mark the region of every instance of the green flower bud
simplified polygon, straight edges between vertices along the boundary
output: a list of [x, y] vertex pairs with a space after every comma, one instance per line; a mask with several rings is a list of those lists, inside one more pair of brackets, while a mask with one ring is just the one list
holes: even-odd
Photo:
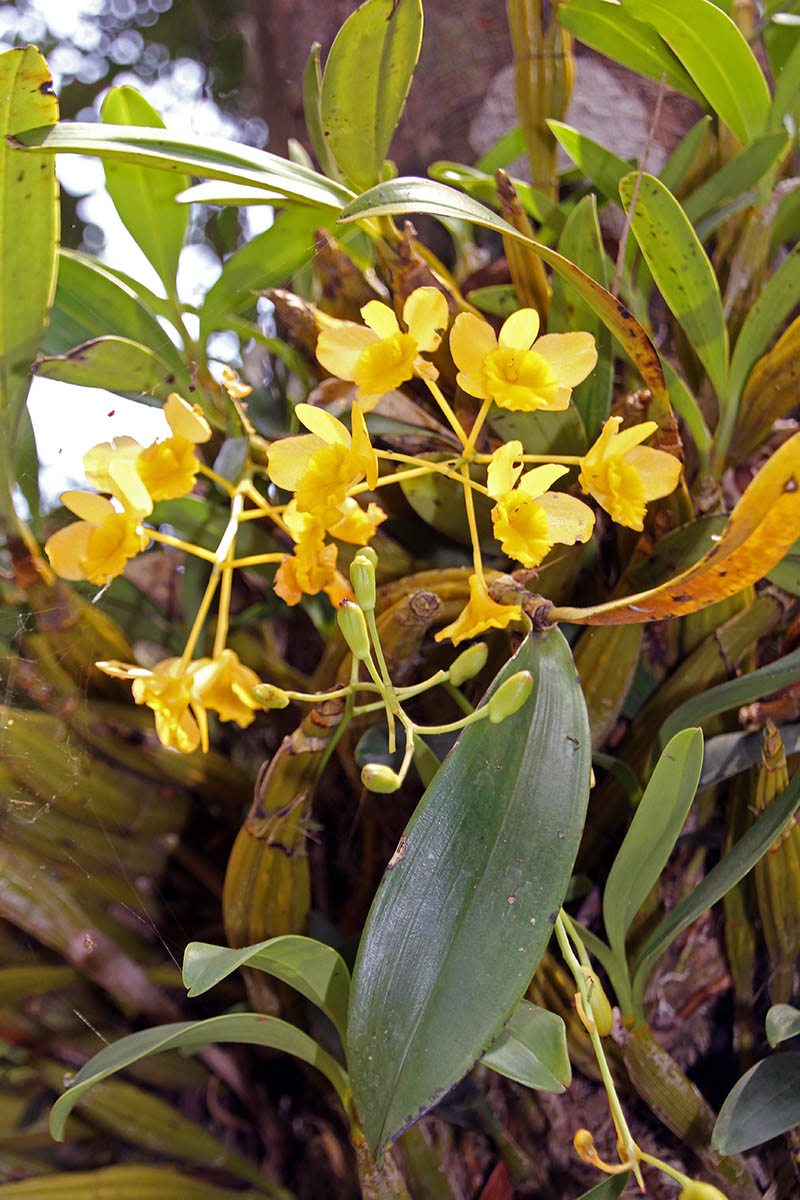
[[613, 1011], [600, 981], [595, 972], [588, 968], [584, 968], [583, 972], [587, 985], [591, 1014], [598, 1034], [602, 1037], [608, 1036], [611, 1032], [613, 1025]]
[[402, 783], [400, 776], [391, 768], [387, 765], [378, 763], [366, 763], [362, 769], [361, 774], [361, 779], [365, 788], [371, 791], [379, 793], [390, 793], [398, 790]]
[[476, 643], [465, 650], [455, 659], [449, 669], [449, 678], [452, 685], [458, 687], [464, 682], [472, 678], [480, 672], [486, 663], [488, 655], [488, 646], [484, 643]]
[[366, 558], [371, 563], [373, 567], [377, 569], [378, 563], [378, 553], [370, 546], [366, 546], [359, 549], [358, 553], [358, 557]]
[[279, 688], [262, 682], [251, 689], [252, 698], [265, 709], [284, 709], [290, 702], [290, 698], [286, 692]]
[[488, 716], [491, 723], [497, 724], [516, 712], [525, 703], [533, 687], [533, 678], [529, 671], [521, 671], [512, 676], [502, 684], [488, 702]]
[[352, 602], [344, 600], [340, 605], [337, 614], [337, 621], [340, 629], [354, 657], [359, 660], [364, 660], [370, 658], [370, 641], [365, 617], [360, 607]]
[[728, 1200], [725, 1194], [719, 1189], [713, 1185], [697, 1181], [690, 1180], [684, 1186], [679, 1194], [678, 1200]]
[[375, 609], [376, 591], [375, 566], [371, 560], [365, 556], [363, 552], [359, 552], [350, 565], [350, 578], [357, 602], [363, 611], [370, 612]]

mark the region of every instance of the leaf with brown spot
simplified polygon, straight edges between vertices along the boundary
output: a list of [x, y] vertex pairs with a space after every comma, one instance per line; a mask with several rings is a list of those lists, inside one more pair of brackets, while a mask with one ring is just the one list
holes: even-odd
[[551, 610], [550, 619], [581, 624], [600, 625], [643, 622], [685, 615], [737, 594], [763, 577], [781, 560], [800, 535], [800, 433], [796, 433], [776, 451], [753, 479], [733, 511], [717, 543], [694, 565], [660, 586], [589, 608], [562, 607]]

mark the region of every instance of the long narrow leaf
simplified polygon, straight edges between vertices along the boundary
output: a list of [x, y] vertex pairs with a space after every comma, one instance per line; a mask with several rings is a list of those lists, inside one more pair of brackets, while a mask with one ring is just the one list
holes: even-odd
[[634, 997], [640, 1005], [650, 971], [674, 938], [714, 904], [745, 876], [790, 823], [800, 802], [800, 773], [796, 773], [789, 785], [690, 894], [683, 899], [659, 925], [640, 952], [635, 967], [633, 978]]
[[703, 758], [703, 737], [699, 729], [687, 729], [676, 735], [670, 742], [660, 757], [609, 873], [603, 896], [603, 917], [610, 946], [618, 961], [625, 961], [625, 939], [633, 919], [662, 872], [674, 847], [695, 796]]
[[215, 1043], [241, 1043], [262, 1046], [285, 1051], [319, 1069], [332, 1083], [346, 1109], [351, 1096], [347, 1076], [339, 1064], [305, 1033], [283, 1020], [254, 1013], [234, 1013], [198, 1021], [173, 1023], [137, 1032], [107, 1046], [86, 1063], [75, 1076], [68, 1089], [54, 1104], [50, 1118], [51, 1134], [57, 1140], [62, 1140], [67, 1118], [74, 1107], [89, 1089], [115, 1072], [152, 1054], [171, 1049], [193, 1052]]
[[735, 404], [738, 400], [751, 369], [781, 328], [782, 324], [800, 301], [800, 242], [798, 242], [764, 287], [744, 322], [732, 355], [729, 385], [730, 401]]

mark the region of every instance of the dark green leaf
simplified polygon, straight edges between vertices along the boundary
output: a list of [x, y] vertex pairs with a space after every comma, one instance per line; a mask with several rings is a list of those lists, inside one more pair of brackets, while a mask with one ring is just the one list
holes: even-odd
[[[721, 734], [706, 741], [703, 768], [698, 786], [699, 791], [725, 781], [761, 762], [763, 743], [763, 733], [759, 730], [751, 733], [737, 733]], [[781, 726], [780, 733], [787, 755], [800, 752], [800, 724]]]
[[310, 938], [293, 935], [286, 935], [239, 949], [233, 949], [194, 941], [186, 947], [183, 966], [183, 978], [190, 997], [200, 995], [243, 966], [260, 970], [289, 984], [326, 1013], [343, 1039], [345, 1035], [350, 982], [348, 970], [338, 953], [329, 946]]
[[522, 999], [514, 1010], [501, 1033], [484, 1054], [481, 1061], [499, 1073], [531, 1088], [555, 1094], [561, 1094], [571, 1083], [571, 1068], [567, 1049], [565, 1025], [561, 1017]]
[[588, 448], [587, 435], [577, 407], [571, 402], [567, 409], [556, 412], [517, 412], [492, 406], [488, 418], [489, 425], [505, 441], [517, 439], [521, 442], [526, 453], [539, 454], [571, 454], [582, 453]]
[[629, 1178], [629, 1171], [615, 1176], [610, 1176], [594, 1187], [580, 1196], [577, 1200], [618, 1200], [624, 1190]]
[[771, 1007], [768, 1011], [766, 1021], [766, 1033], [769, 1044], [773, 1047], [782, 1042], [800, 1034], [800, 1010], [788, 1004], [778, 1004]]
[[706, 457], [711, 449], [712, 437], [704, 416], [695, 398], [682, 378], [667, 360], [663, 358], [661, 360], [671, 404], [675, 411], [685, 423], [699, 453]]
[[558, 12], [560, 22], [581, 41], [599, 52], [633, 70], [659, 82], [664, 74], [668, 85], [702, 103], [702, 95], [676, 57], [650, 25], [640, 20], [613, 0], [570, 0], [560, 4]]
[[603, 917], [609, 944], [619, 962], [625, 961], [625, 942], [627, 933], [640, 907], [657, 881], [673, 850], [695, 796], [703, 758], [703, 737], [699, 729], [686, 729], [673, 738], [660, 757], [609, 873], [603, 896]]
[[687, 173], [691, 167], [708, 133], [712, 118], [706, 115], [697, 122], [682, 139], [670, 155], [659, 174], [661, 181], [673, 194], [677, 193]]
[[333, 43], [325, 65], [320, 98], [320, 113], [322, 134], [332, 156], [344, 174], [361, 190], [379, 181], [381, 168], [403, 109], [421, 46], [423, 16], [421, 0], [366, 0], [342, 25]]
[[622, 0], [623, 8], [628, 15], [651, 24], [677, 56], [714, 111], [745, 144], [764, 131], [769, 114], [770, 96], [763, 74], [754, 55], [736, 24], [710, 0]]
[[314, 248], [313, 231], [319, 227], [332, 228], [336, 215], [330, 210], [296, 208], [280, 213], [269, 228], [235, 251], [225, 262], [221, 273], [206, 295], [200, 310], [201, 333], [204, 337], [216, 330], [228, 328], [226, 321], [230, 316], [255, 307], [257, 291], [284, 284], [313, 257]]
[[800, 802], [800, 773], [796, 773], [789, 785], [690, 894], [681, 901], [659, 925], [640, 952], [636, 964], [633, 979], [634, 996], [640, 1004], [650, 971], [675, 937], [696, 919], [705, 912], [743, 878], [775, 841], [790, 822]]
[[786, 1052], [761, 1061], [751, 1068], [736, 1084], [725, 1100], [715, 1125], [712, 1140], [713, 1149], [725, 1155], [746, 1151], [793, 1128], [800, 1123], [800, 1052]]
[[320, 55], [321, 47], [319, 42], [313, 42], [305, 66], [303, 76], [303, 108], [305, 124], [313, 151], [321, 168], [325, 174], [334, 179], [339, 179], [338, 168], [323, 133], [322, 124], [321, 98], [322, 76]]
[[67, 1118], [75, 1105], [90, 1088], [122, 1068], [160, 1051], [172, 1049], [194, 1052], [216, 1043], [239, 1043], [269, 1047], [290, 1053], [320, 1070], [333, 1085], [346, 1108], [350, 1095], [347, 1077], [339, 1064], [306, 1034], [283, 1020], [254, 1013], [233, 1013], [198, 1021], [173, 1023], [137, 1032], [107, 1046], [86, 1063], [75, 1076], [68, 1090], [56, 1101], [51, 1112], [50, 1125], [52, 1137], [62, 1141]]
[[[175, 203], [175, 197], [189, 185], [185, 176], [149, 171], [142, 167], [110, 162], [105, 165], [106, 186], [121, 219], [156, 271], [164, 285], [168, 296], [175, 296], [178, 262], [186, 231], [188, 212]], [[165, 128], [159, 114], [140, 93], [130, 86], [112, 87], [103, 103], [101, 113], [103, 121], [113, 124]]]
[[529, 636], [496, 678], [492, 691], [518, 670], [530, 670], [536, 686], [521, 709], [496, 727], [482, 723], [468, 727], [436, 776], [405, 831], [402, 849], [385, 875], [367, 920], [354, 973], [348, 1031], [348, 1058], [357, 1106], [370, 1144], [376, 1154], [460, 1079], [499, 1033], [521, 997], [542, 954], [567, 887], [583, 823], [590, 770], [590, 746], [587, 714], [567, 643], [557, 629]]
[[[719, 397], [726, 397], [728, 341], [719, 287], [713, 268], [688, 219], [676, 200], [658, 179], [645, 173], [641, 177], [631, 227], [654, 279], [665, 301], [687, 336], [706, 369]], [[637, 178], [637, 174], [630, 174], [621, 181], [620, 191], [626, 211], [630, 209]]]
[[754, 700], [795, 682], [800, 678], [800, 650], [797, 650], [769, 664], [743, 676], [732, 679], [709, 689], [680, 705], [663, 724], [659, 732], [659, 743], [662, 747], [676, 732], [689, 726], [699, 725], [713, 715], [750, 703]]

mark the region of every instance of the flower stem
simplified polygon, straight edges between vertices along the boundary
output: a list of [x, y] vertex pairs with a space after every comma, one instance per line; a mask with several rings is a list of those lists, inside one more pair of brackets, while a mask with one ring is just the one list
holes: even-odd
[[212, 551], [207, 550], [194, 544], [150, 528], [144, 525], [144, 531], [153, 541], [170, 546], [212, 563], [216, 563], [216, 554]]
[[427, 377], [423, 376], [424, 381], [448, 422], [453, 429], [462, 445], [466, 445], [468, 438], [461, 423], [436, 383]]
[[219, 569], [213, 569], [189, 634], [180, 662], [180, 671], [184, 673], [192, 657], [200, 634], [220, 579]]
[[475, 574], [481, 582], [485, 584], [480, 546], [475, 515], [474, 500], [472, 494], [468, 463], [464, 462], [460, 469], [464, 491], [465, 507], [473, 553], [473, 561]]
[[286, 556], [286, 552], [275, 552], [248, 556], [238, 559], [233, 559], [229, 565], [233, 569], [281, 562]]
[[469, 459], [473, 456], [473, 450], [478, 437], [483, 426], [492, 403], [491, 398], [484, 401], [478, 413], [471, 429], [467, 440], [464, 445], [463, 452], [464, 458]]

